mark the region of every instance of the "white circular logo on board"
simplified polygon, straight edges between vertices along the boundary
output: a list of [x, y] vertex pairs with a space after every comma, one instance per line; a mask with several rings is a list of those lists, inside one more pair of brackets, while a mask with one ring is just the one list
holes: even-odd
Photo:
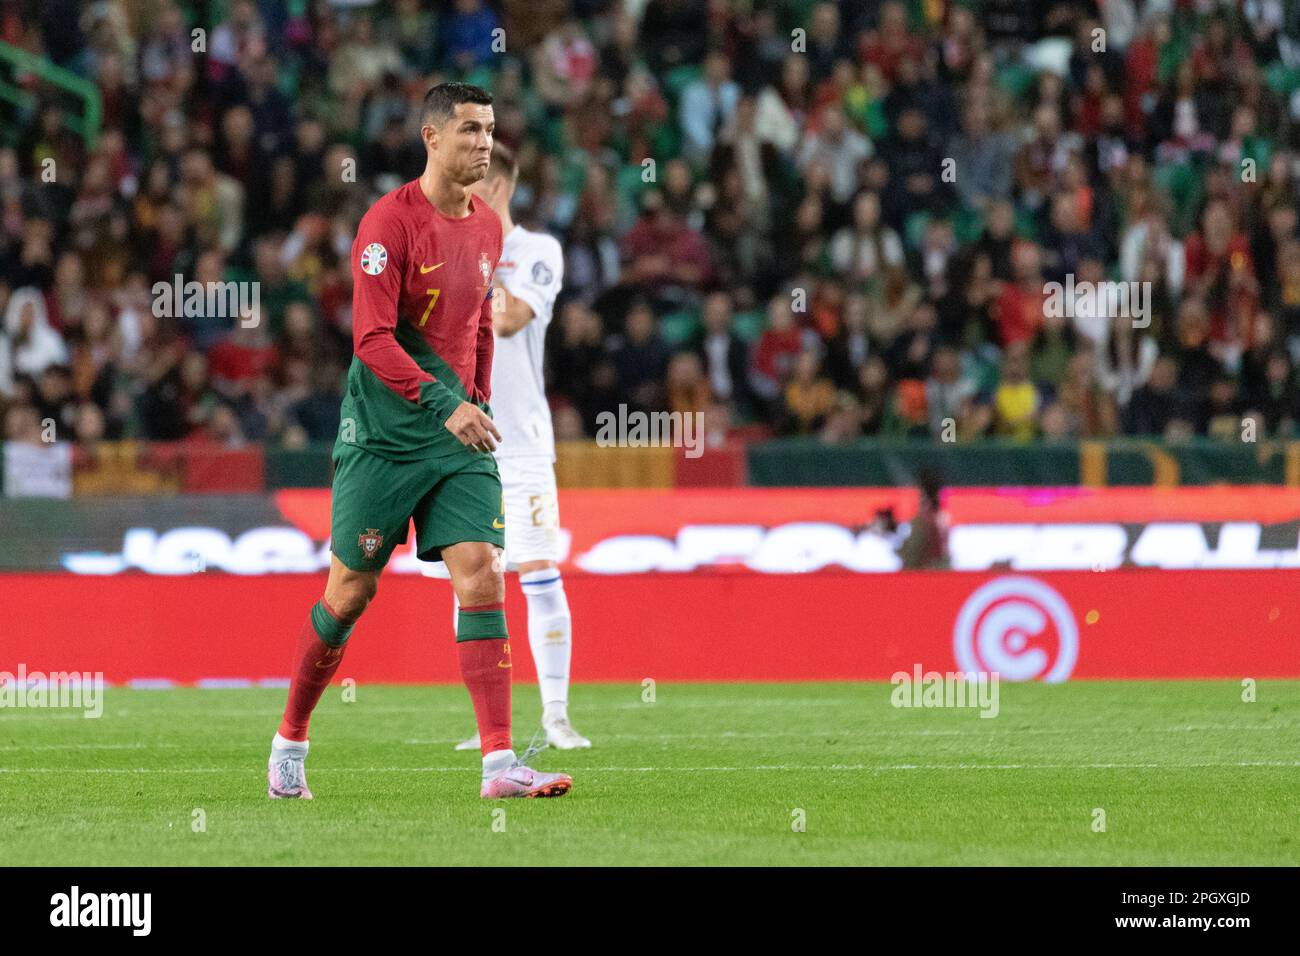
[[1048, 683], [1064, 682], [1072, 672], [1078, 653], [1078, 628], [1073, 612], [1057, 591], [1037, 579], [1019, 576], [1006, 576], [986, 583], [971, 595], [958, 613], [954, 629], [954, 652], [959, 669], [964, 672], [997, 672], [1002, 680], [1017, 681], [1040, 679]]
[[361, 258], [361, 268], [366, 274], [374, 276], [380, 274], [386, 266], [388, 255], [384, 245], [377, 243], [371, 243], [363, 251]]

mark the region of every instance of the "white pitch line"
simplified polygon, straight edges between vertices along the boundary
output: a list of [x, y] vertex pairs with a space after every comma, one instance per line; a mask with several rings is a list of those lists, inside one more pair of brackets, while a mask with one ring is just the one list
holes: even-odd
[[787, 706], [809, 707], [814, 706], [840, 706], [858, 702], [859, 698], [782, 698], [769, 699], [733, 698], [673, 701], [669, 700], [654, 703], [640, 702], [630, 702], [612, 705], [617, 709], [628, 710], [643, 710], [649, 708], [672, 709], [700, 709]]
[[[601, 734], [599, 740], [655, 740], [700, 739], [704, 740], [789, 738], [902, 737], [962, 737], [970, 739], [998, 736], [1025, 736], [1093, 733], [1145, 735], [1155, 733], [1262, 731], [1300, 731], [1300, 727], [1276, 725], [1260, 726], [1214, 725], [1184, 726], [1143, 729], [1096, 727], [968, 730], [964, 729], [936, 730], [856, 730], [852, 729], [793, 731], [646, 734], [624, 733]], [[434, 745], [459, 743], [462, 738], [413, 738], [402, 740], [405, 745]]]
[[59, 708], [59, 713], [49, 713], [55, 708], [31, 708], [20, 711], [5, 708], [0, 710], [0, 724], [9, 719], [31, 718], [50, 719], [87, 719], [82, 708], [76, 708], [74, 712], [65, 712], [69, 709]]
[[[460, 714], [473, 714], [469, 704], [437, 704], [402, 706], [366, 706], [362, 700], [344, 705], [350, 711], [364, 712], [368, 714], [404, 714], [408, 713], [427, 714], [437, 713]], [[193, 710], [194, 716], [204, 719], [221, 717], [278, 719], [282, 708], [278, 706], [263, 708], [252, 707], [245, 709], [208, 709], [196, 706]], [[76, 708], [74, 712], [66, 712], [70, 708], [58, 708], [59, 713], [50, 713], [57, 708], [25, 708], [21, 710], [0, 707], [0, 725], [5, 719], [30, 718], [59, 719], [83, 718], [82, 708]], [[100, 719], [128, 716], [128, 711], [124, 709], [119, 711], [107, 706]], [[317, 710], [315, 715], [340, 713], [331, 706], [327, 709]], [[157, 714], [146, 710], [141, 712], [153, 717]]]
[[[807, 771], [828, 772], [882, 772], [905, 771], [992, 770], [1178, 769], [1273, 767], [1300, 767], [1300, 761], [1240, 761], [1236, 762], [1047, 764], [897, 764], [879, 765], [857, 764], [656, 767], [599, 767], [577, 768], [577, 773], [685, 773]], [[0, 773], [97, 774], [160, 774], [261, 773], [260, 769], [251, 767], [223, 768], [1, 768]], [[408, 767], [314, 768], [312, 773], [451, 773], [470, 774], [475, 768], [467, 766], [452, 767]]]
[[19, 751], [73, 750], [137, 750], [160, 749], [179, 749], [180, 745], [168, 743], [145, 744], [141, 743], [77, 743], [73, 744], [14, 745], [0, 746], [0, 751], [14, 752]]

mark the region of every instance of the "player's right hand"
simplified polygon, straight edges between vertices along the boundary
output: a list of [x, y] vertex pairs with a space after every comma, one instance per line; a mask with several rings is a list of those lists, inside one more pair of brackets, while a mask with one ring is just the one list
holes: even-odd
[[465, 400], [460, 404], [447, 419], [445, 426], [463, 444], [477, 451], [489, 453], [496, 450], [495, 442], [501, 440], [501, 435], [490, 417], [477, 406]]

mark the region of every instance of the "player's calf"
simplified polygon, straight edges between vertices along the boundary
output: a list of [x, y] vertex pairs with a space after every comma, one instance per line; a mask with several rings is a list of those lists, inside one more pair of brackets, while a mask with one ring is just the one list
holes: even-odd
[[268, 795], [272, 798], [312, 798], [305, 779], [308, 723], [314, 708], [340, 666], [348, 639], [356, 622], [375, 593], [377, 573], [353, 572], [333, 556], [330, 576], [324, 597], [313, 606], [299, 634], [290, 687], [282, 722], [274, 739], [268, 765]]
[[287, 702], [279, 731], [280, 736], [291, 741], [306, 741], [310, 716], [320, 697], [338, 670], [355, 621], [341, 614], [323, 597], [312, 609], [300, 632]]
[[479, 541], [458, 543], [442, 551], [460, 605], [456, 631], [457, 655], [463, 679], [471, 697], [479, 732], [484, 778], [495, 775], [515, 765], [516, 760], [511, 741], [511, 677], [513, 668], [504, 609], [504, 581], [499, 555], [491, 544]]

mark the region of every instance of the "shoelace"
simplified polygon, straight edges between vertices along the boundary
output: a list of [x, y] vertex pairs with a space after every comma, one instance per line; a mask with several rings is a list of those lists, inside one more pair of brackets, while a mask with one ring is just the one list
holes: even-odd
[[303, 763], [292, 759], [284, 759], [277, 764], [277, 769], [281, 782], [285, 789], [289, 790], [302, 787], [304, 784], [302, 771]]
[[527, 765], [531, 759], [549, 747], [546, 737], [546, 732], [544, 727], [540, 727], [535, 731], [528, 747], [524, 752], [517, 760], [516, 766]]

